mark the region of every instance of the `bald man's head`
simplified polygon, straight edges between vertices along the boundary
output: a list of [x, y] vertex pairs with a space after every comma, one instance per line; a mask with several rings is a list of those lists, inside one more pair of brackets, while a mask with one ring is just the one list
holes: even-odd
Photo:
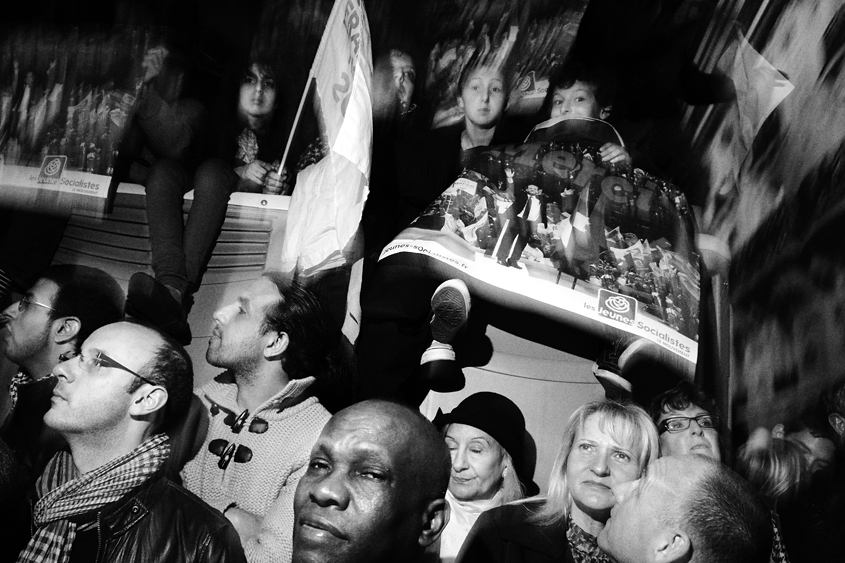
[[435, 541], [447, 520], [447, 510], [444, 498], [449, 479], [450, 459], [445, 443], [432, 424], [416, 411], [402, 405], [385, 401], [364, 401], [337, 413], [327, 424], [313, 449], [308, 469], [298, 486], [295, 501], [296, 521], [294, 529], [294, 561], [351, 563], [401, 560], [412, 561], [421, 556], [425, 547]]
[[665, 456], [650, 464], [644, 477], [639, 480], [618, 485], [613, 488], [616, 503], [606, 524], [598, 538], [599, 546], [619, 563], [632, 563], [688, 561], [692, 563], [719, 561], [734, 563], [768, 561], [772, 538], [772, 527], [769, 513], [761, 499], [740, 477], [717, 461], [701, 455]]

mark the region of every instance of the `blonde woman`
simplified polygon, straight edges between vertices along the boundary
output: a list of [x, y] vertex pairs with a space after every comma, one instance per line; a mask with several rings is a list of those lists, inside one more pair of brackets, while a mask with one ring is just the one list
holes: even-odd
[[659, 441], [655, 426], [644, 410], [634, 405], [603, 400], [589, 403], [575, 411], [564, 429], [562, 445], [552, 469], [547, 497], [536, 497], [483, 513], [471, 531], [457, 559], [458, 563], [526, 563], [560, 561], [583, 563], [606, 563], [609, 558], [597, 547], [596, 538], [607, 520], [615, 502], [611, 486], [638, 479], [649, 463], [658, 457]]

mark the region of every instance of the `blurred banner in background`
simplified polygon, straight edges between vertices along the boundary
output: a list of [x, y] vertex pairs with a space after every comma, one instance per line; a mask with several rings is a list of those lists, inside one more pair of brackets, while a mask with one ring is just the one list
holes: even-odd
[[128, 27], [119, 27], [103, 31], [93, 31], [76, 28], [39, 28], [19, 28], [0, 39], [0, 205], [22, 204], [48, 212], [66, 210], [72, 206], [102, 211], [107, 208], [115, 187], [111, 181], [120, 144], [140, 93], [144, 73], [141, 67], [145, 52], [160, 39], [158, 30]]

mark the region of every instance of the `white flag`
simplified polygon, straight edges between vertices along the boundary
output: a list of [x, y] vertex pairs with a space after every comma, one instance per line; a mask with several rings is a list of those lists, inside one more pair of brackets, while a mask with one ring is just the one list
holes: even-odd
[[372, 108], [371, 103], [372, 65], [371, 43], [367, 17], [361, 0], [336, 0], [328, 21], [309, 76], [314, 79], [318, 110], [328, 146], [328, 153], [320, 162], [300, 172], [291, 201], [282, 252], [282, 270], [307, 275], [339, 266], [349, 258], [344, 254], [352, 242], [359, 224], [368, 192], [372, 138]]
[[[369, 188], [373, 127], [371, 94], [373, 68], [369, 26], [362, 0], [336, 0], [328, 21], [310, 73], [306, 90], [314, 79], [318, 114], [328, 146], [328, 152], [321, 161], [305, 169], [299, 174], [290, 205], [282, 251], [281, 269], [292, 275], [308, 276], [361, 260], [356, 253], [362, 250], [361, 237], [356, 237]], [[351, 343], [355, 342], [359, 333], [361, 266], [358, 262], [353, 269], [347, 294], [347, 309], [342, 330]]]

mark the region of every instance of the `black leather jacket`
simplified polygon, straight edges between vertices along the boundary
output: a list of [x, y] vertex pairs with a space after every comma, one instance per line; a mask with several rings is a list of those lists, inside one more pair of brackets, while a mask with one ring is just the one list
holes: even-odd
[[178, 563], [205, 562], [246, 562], [238, 534], [226, 518], [187, 490], [159, 475], [157, 475], [118, 501], [102, 509], [97, 515], [99, 537], [96, 562]]

